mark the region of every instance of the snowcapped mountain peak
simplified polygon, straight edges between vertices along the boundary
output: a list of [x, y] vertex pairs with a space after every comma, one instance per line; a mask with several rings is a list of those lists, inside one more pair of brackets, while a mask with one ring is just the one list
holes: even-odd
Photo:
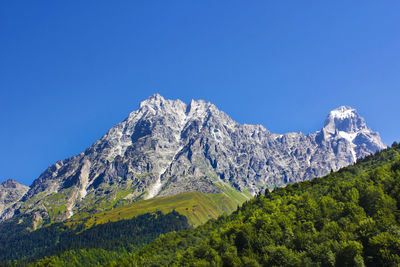
[[339, 131], [344, 132], [351, 134], [353, 133], [357, 133], [364, 129], [367, 129], [367, 126], [363, 117], [358, 114], [356, 109], [348, 106], [342, 106], [338, 108], [331, 111], [325, 121], [324, 129], [330, 134], [334, 134]]
[[337, 140], [337, 141], [341, 140], [348, 143], [353, 157], [353, 163], [358, 158], [363, 157], [371, 153], [367, 151], [377, 151], [386, 148], [386, 145], [381, 140], [378, 132], [374, 132], [367, 126], [364, 118], [358, 114], [357, 110], [348, 106], [342, 106], [331, 111], [326, 119], [322, 132], [325, 140], [328, 141]]

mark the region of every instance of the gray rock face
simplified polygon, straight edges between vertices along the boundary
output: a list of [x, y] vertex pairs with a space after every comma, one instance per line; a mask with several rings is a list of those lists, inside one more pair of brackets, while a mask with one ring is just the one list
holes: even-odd
[[[353, 163], [359, 158], [386, 147], [381, 141], [379, 134], [370, 130], [361, 116], [352, 108], [343, 106], [330, 112], [322, 129], [315, 133], [306, 135], [301, 133], [273, 134], [260, 125], [239, 124], [211, 103], [192, 100], [188, 105], [179, 100], [167, 100], [157, 94], [141, 103], [139, 109], [131, 113], [125, 120], [109, 130], [104, 136], [79, 155], [57, 162], [36, 179], [20, 203], [26, 213], [38, 209], [53, 214], [54, 220], [61, 220], [71, 217], [75, 211], [87, 210], [107, 204], [117, 205], [120, 203], [196, 190], [207, 193], [220, 191], [221, 184], [229, 185], [240, 191], [258, 192], [267, 188], [272, 188], [325, 175], [331, 170], [335, 170]], [[59, 206], [56, 216], [49, 207]]]
[[[12, 179], [9, 179], [4, 182], [0, 184], [0, 214], [3, 214], [7, 208], [11, 207], [17, 202], [28, 192], [29, 188], [28, 186], [21, 184], [16, 181]], [[14, 214], [4, 214], [4, 218], [10, 217]]]

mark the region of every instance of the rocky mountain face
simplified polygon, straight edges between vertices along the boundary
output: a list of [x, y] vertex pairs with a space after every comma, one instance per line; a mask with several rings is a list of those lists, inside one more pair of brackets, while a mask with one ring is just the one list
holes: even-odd
[[207, 193], [223, 192], [224, 188], [231, 187], [242, 192], [253, 194], [262, 190], [325, 175], [331, 170], [335, 170], [353, 163], [359, 158], [386, 147], [382, 142], [378, 133], [370, 130], [361, 116], [352, 108], [343, 106], [330, 112], [322, 129], [312, 134], [295, 133], [279, 134], [272, 133], [260, 125], [238, 124], [213, 104], [200, 100], [186, 104], [179, 100], [167, 100], [157, 94], [141, 103], [139, 109], [133, 112], [122, 122], [112, 128], [101, 138], [79, 155], [57, 162], [36, 179], [22, 199], [4, 212], [0, 212], [0, 218], [4, 220], [16, 213], [25, 213], [34, 212], [42, 217], [50, 217], [54, 220], [62, 220], [70, 217], [75, 213], [111, 208], [129, 202], [195, 190]]
[[[4, 182], [0, 184], [0, 214], [3, 214], [7, 208], [8, 208], [17, 202], [28, 192], [29, 188], [28, 186], [21, 184], [16, 181], [12, 179], [9, 179]], [[4, 214], [4, 217], [7, 218], [7, 214]]]

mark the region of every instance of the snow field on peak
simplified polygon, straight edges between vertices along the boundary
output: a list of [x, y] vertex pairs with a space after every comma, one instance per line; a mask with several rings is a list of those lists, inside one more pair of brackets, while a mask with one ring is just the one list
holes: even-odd
[[342, 107], [339, 108], [331, 111], [329, 116], [333, 118], [344, 119], [358, 116], [356, 114], [356, 110], [352, 108], [342, 106]]

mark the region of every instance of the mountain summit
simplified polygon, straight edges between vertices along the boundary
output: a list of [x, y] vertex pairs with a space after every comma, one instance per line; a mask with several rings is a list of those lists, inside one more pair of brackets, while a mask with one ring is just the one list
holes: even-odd
[[355, 109], [347, 106], [342, 106], [338, 108], [331, 111], [328, 116], [325, 122], [324, 128], [333, 135], [337, 131], [349, 133], [356, 133], [363, 130], [367, 128], [364, 118], [359, 115]]
[[325, 124], [323, 129], [324, 137], [329, 140], [342, 138], [348, 141], [351, 145], [351, 152], [353, 156], [353, 161], [355, 162], [357, 158], [365, 157], [367, 155], [371, 153], [371, 151], [376, 151], [386, 147], [381, 140], [379, 134], [368, 128], [363, 117], [360, 116], [355, 109], [347, 106], [342, 106], [331, 111], [325, 121]]
[[366, 125], [364, 119], [351, 107], [341, 107], [330, 112], [321, 131], [311, 134], [296, 133], [278, 134], [271, 133], [261, 125], [250, 125], [237, 123], [211, 103], [200, 100], [193, 100], [188, 104], [178, 100], [167, 100], [156, 94], [141, 103], [138, 109], [130, 114], [125, 120], [112, 128], [101, 138], [83, 152], [68, 159], [59, 161], [49, 168], [33, 183], [23, 198], [1, 215], [3, 220], [11, 217], [16, 213], [37, 213], [37, 217], [63, 220], [82, 210], [89, 212], [110, 208], [139, 200], [191, 191], [200, 191], [205, 193], [230, 192], [236, 190], [244, 195], [251, 195], [267, 188], [272, 188], [295, 182], [325, 175], [332, 169], [335, 170], [353, 163], [359, 158], [386, 147], [379, 138], [379, 134], [370, 130]]

